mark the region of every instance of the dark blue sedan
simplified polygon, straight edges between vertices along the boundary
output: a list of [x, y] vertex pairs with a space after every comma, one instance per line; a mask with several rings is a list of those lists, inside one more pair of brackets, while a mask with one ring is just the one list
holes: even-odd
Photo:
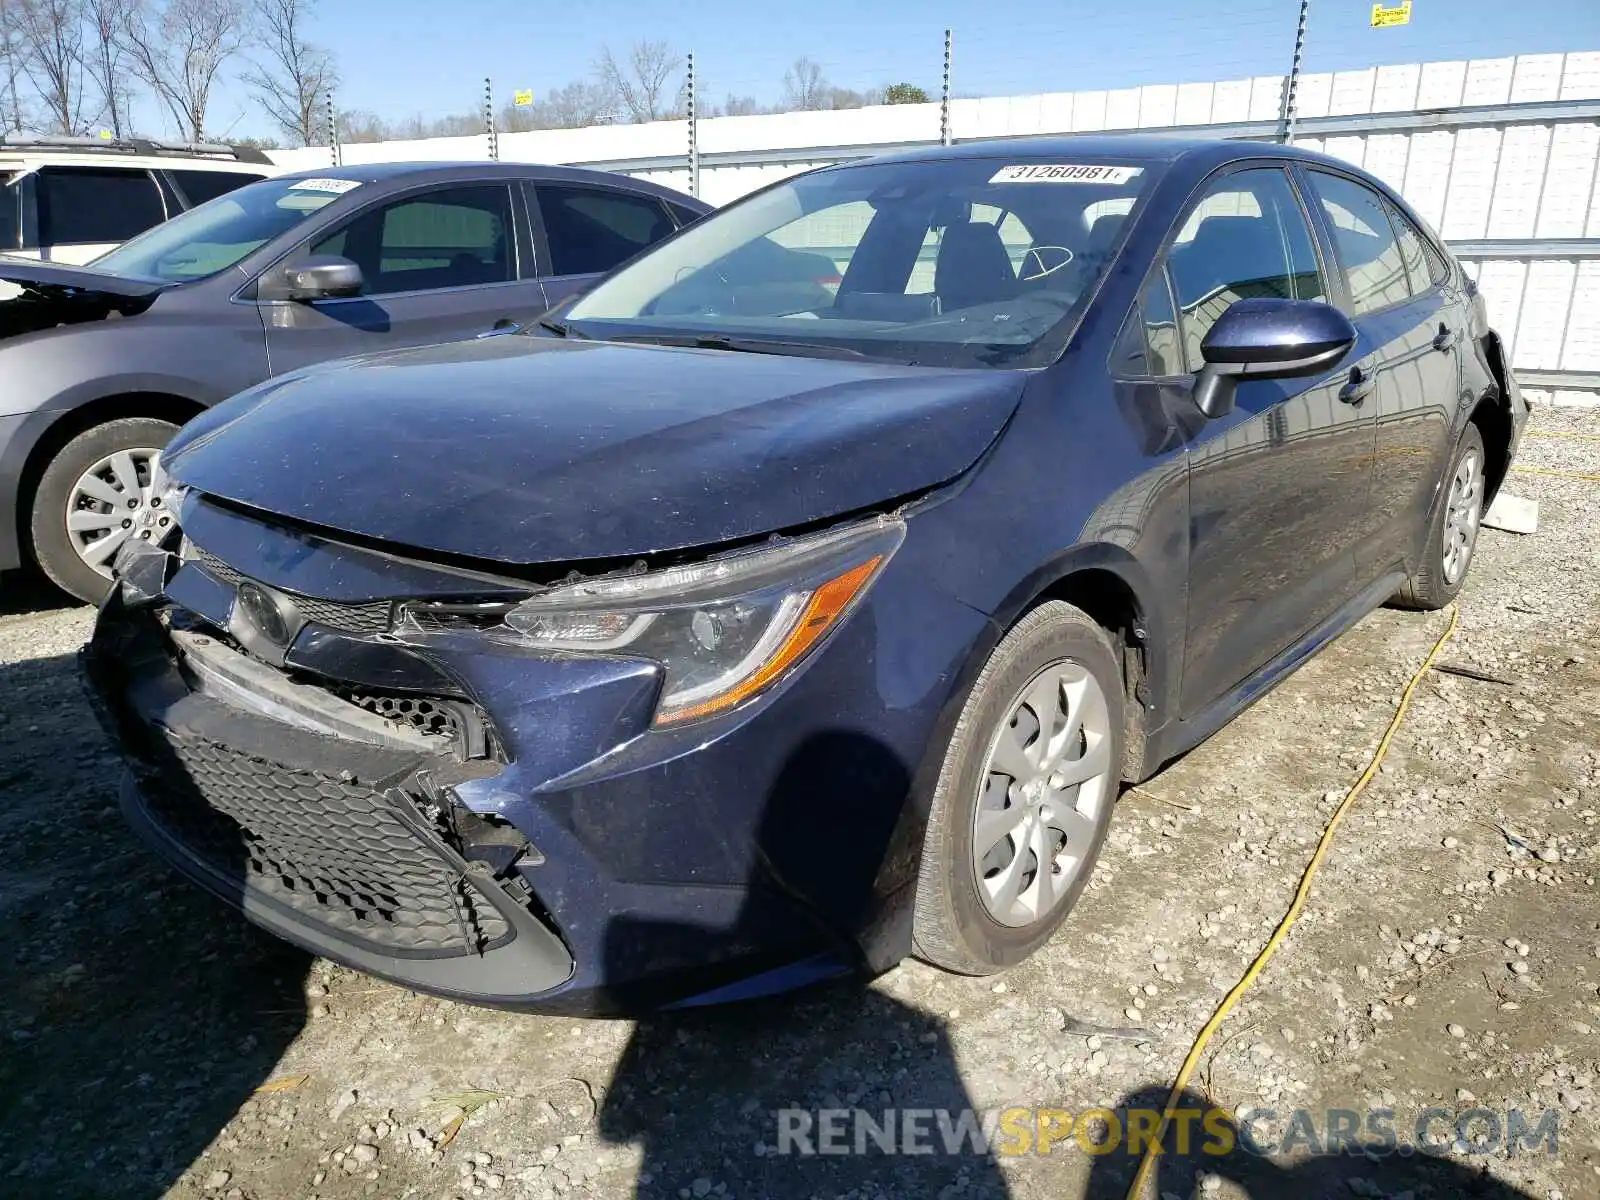
[[1404, 201], [1339, 161], [1270, 144], [1076, 138], [960, 146], [823, 169], [776, 185], [680, 232], [521, 335], [413, 349], [294, 372], [241, 394], [190, 422], [164, 457], [183, 533], [124, 551], [85, 664], [132, 767], [123, 797], [129, 820], [178, 868], [299, 946], [414, 987], [485, 1004], [610, 1012], [745, 997], [917, 955], [960, 973], [987, 974], [1017, 963], [1053, 936], [1081, 894], [1106, 835], [1119, 789], [1203, 740], [1357, 618], [1386, 601], [1433, 610], [1462, 589], [1484, 507], [1503, 480], [1528, 413], [1473, 283]]

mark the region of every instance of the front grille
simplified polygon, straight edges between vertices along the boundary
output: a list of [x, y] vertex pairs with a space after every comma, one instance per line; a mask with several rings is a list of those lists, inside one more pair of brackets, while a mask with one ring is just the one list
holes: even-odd
[[342, 631], [360, 634], [389, 632], [392, 622], [392, 605], [386, 601], [355, 603], [337, 602], [292, 595], [292, 602], [307, 620]]
[[[389, 601], [343, 602], [291, 595], [290, 599], [306, 620], [341, 631], [357, 634], [387, 633], [392, 627], [392, 605]], [[189, 541], [186, 545], [186, 560], [196, 562], [222, 583], [236, 587], [247, 577], [215, 555]]]
[[385, 795], [353, 780], [271, 762], [190, 732], [154, 728], [152, 757], [143, 764], [144, 795], [151, 814], [175, 837], [226, 877], [293, 910], [302, 918], [348, 939], [373, 943], [389, 951], [437, 958], [480, 953], [511, 939], [513, 932], [497, 911], [403, 820]]

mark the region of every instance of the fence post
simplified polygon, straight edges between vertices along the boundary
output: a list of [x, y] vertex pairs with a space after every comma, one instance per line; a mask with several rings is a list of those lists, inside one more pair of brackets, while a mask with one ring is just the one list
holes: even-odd
[[1284, 96], [1282, 110], [1283, 138], [1284, 144], [1293, 144], [1296, 113], [1296, 95], [1306, 36], [1309, 0], [1300, 1], [1295, 42], [1290, 72], [1285, 82]]
[[941, 126], [940, 139], [941, 145], [950, 146], [953, 142], [951, 123], [951, 101], [950, 90], [953, 32], [948, 27], [944, 32], [944, 51], [941, 102]]
[[493, 105], [492, 81], [489, 77], [485, 77], [485, 95], [484, 108], [485, 128], [488, 147], [488, 155], [491, 160], [498, 161], [498, 142]]
[[695, 86], [694, 56], [691, 51], [687, 56], [686, 85], [686, 99], [688, 138], [689, 195], [699, 197], [699, 157], [697, 139], [697, 116]]
[[328, 91], [325, 96], [327, 134], [329, 142], [331, 161], [334, 167], [342, 166], [342, 157], [338, 141], [338, 131], [332, 91]]

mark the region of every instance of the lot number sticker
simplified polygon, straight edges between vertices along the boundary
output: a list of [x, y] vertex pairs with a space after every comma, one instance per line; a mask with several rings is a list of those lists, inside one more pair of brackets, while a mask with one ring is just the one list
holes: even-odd
[[1143, 172], [1141, 167], [1076, 164], [1052, 164], [1035, 163], [1005, 166], [989, 179], [990, 184], [1011, 183], [1097, 184], [1123, 185]]
[[293, 182], [290, 186], [290, 190], [301, 191], [309, 191], [334, 194], [341, 194], [360, 186], [359, 181], [354, 181], [331, 178], [313, 178]]

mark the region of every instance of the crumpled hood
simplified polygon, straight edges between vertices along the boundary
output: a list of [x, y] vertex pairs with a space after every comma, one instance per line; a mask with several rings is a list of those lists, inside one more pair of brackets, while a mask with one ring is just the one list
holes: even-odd
[[83, 267], [69, 267], [0, 255], [0, 340], [67, 324], [75, 324], [101, 320], [112, 315], [131, 316], [145, 311], [159, 293], [173, 285], [166, 282], [131, 278]]
[[996, 437], [1016, 406], [1025, 377], [1010, 372], [936, 370], [866, 362], [502, 336], [348, 360], [280, 377], [221, 404], [187, 425], [162, 458], [168, 473], [183, 484], [256, 509], [418, 550], [521, 565], [632, 556], [713, 544], [807, 524], [919, 491], [961, 475]]

